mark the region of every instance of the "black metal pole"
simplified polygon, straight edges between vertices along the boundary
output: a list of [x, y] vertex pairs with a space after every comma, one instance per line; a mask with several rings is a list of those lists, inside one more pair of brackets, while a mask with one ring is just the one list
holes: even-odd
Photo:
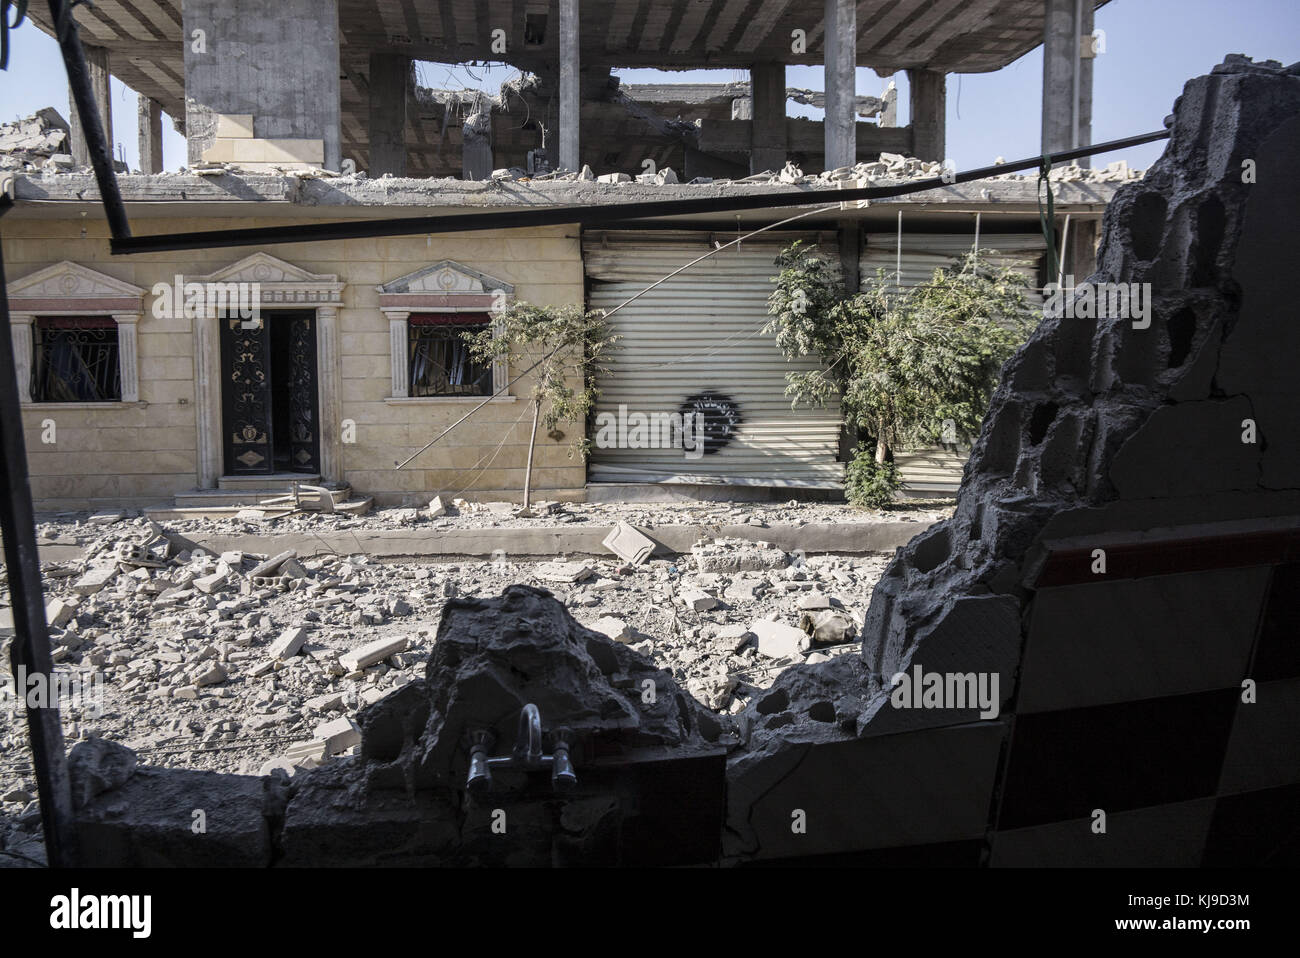
[[72, 5], [64, 0], [49, 0], [50, 13], [64, 61], [71, 93], [77, 109], [111, 234], [116, 240], [130, 237], [130, 228], [113, 167], [112, 145], [107, 142], [101, 116], [94, 95], [76, 23], [71, 12]]
[[[27, 677], [42, 676], [47, 689], [58, 688], [51, 678], [52, 664], [35, 535], [34, 514], [32, 504], [2, 256], [0, 250], [0, 514], [15, 633], [11, 655], [12, 671], [16, 678], [24, 668]], [[42, 708], [27, 706], [26, 713], [37, 781], [48, 865], [63, 868], [77, 864], [77, 845], [70, 786], [57, 698], [51, 693]], [[0, 197], [0, 216], [13, 205], [7, 197]], [[17, 695], [26, 702], [26, 688], [17, 687]]]

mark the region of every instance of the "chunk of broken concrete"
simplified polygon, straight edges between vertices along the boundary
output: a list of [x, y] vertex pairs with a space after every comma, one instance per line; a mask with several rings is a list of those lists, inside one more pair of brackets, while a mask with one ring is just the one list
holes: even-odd
[[757, 638], [757, 647], [760, 654], [775, 659], [800, 657], [810, 646], [810, 637], [800, 629], [780, 623], [764, 620], [758, 620], [751, 624], [749, 631], [753, 632]]
[[715, 597], [701, 590], [695, 589], [686, 589], [679, 597], [686, 606], [696, 612], [707, 611], [717, 607], [718, 601]]
[[339, 658], [340, 665], [349, 672], [359, 671], [377, 663], [388, 657], [405, 649], [408, 643], [407, 636], [379, 639], [361, 647], [342, 654]]
[[325, 743], [325, 755], [335, 755], [347, 750], [360, 742], [361, 738], [360, 730], [351, 718], [343, 717], [322, 724], [316, 728], [314, 735], [316, 740]]
[[627, 644], [634, 641], [635, 631], [626, 621], [620, 618], [611, 616], [606, 616], [597, 620], [590, 628], [605, 635], [614, 641]]
[[634, 565], [638, 565], [646, 561], [655, 548], [654, 542], [628, 523], [619, 521], [604, 540], [602, 544], [625, 561]]
[[298, 654], [302, 647], [309, 631], [303, 627], [293, 627], [285, 630], [269, 648], [269, 654], [274, 659], [285, 660]]
[[274, 556], [259, 564], [247, 574], [251, 577], [271, 576], [288, 560], [296, 558], [297, 554], [296, 550], [290, 549]]
[[81, 595], [92, 595], [97, 593], [116, 577], [118, 570], [116, 565], [106, 566], [91, 567], [72, 587], [74, 591]]
[[590, 577], [593, 573], [589, 567], [580, 562], [574, 562], [552, 561], [538, 566], [535, 571], [536, 576], [543, 581], [562, 583], [578, 582]]

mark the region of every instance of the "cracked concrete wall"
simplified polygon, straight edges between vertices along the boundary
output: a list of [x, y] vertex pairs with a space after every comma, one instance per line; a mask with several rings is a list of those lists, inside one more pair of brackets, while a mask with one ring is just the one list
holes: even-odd
[[[1189, 83], [1177, 104], [1169, 148], [1144, 182], [1123, 188], [1106, 214], [1096, 282], [1152, 284], [1152, 320], [1047, 318], [1007, 366], [964, 477], [955, 515], [901, 548], [871, 598], [861, 655], [787, 671], [731, 723], [713, 719], [651, 662], [580, 627], [546, 593], [514, 585], [501, 598], [450, 603], [426, 679], [366, 712], [362, 759], [337, 763], [283, 783], [193, 778], [168, 810], [134, 812], [127, 792], [149, 774], [181, 787], [183, 774], [131, 769], [126, 756], [108, 762], [80, 816], [105, 864], [171, 847], [174, 862], [207, 861], [186, 846], [187, 810], [229, 788], [244, 817], [230, 826], [268, 863], [628, 863], [656, 841], [684, 862], [836, 861], [882, 865], [1213, 865], [1295, 861], [1300, 849], [1274, 839], [1300, 825], [1300, 756], [1292, 729], [1300, 719], [1300, 663], [1293, 632], [1300, 615], [1300, 460], [1294, 440], [1300, 385], [1291, 372], [1300, 347], [1288, 279], [1300, 268], [1300, 247], [1281, 242], [1300, 197], [1291, 169], [1300, 153], [1300, 68], [1235, 58]], [[509, 741], [508, 720], [527, 699], [584, 730], [579, 773], [591, 788], [568, 803], [521, 792], [517, 842], [486, 842], [488, 820], [464, 802], [462, 733], [468, 725], [488, 723]], [[894, 708], [892, 675], [917, 667], [928, 673], [999, 676], [986, 702]], [[661, 707], [646, 711], [634, 691], [646, 677], [659, 684]], [[686, 830], [662, 817], [662, 802], [697, 813]], [[602, 768], [600, 743], [614, 741], [626, 761]], [[665, 764], [636, 762], [631, 753], [644, 744]], [[678, 775], [636, 776], [697, 760]], [[1108, 840], [1097, 842], [1096, 813], [1105, 816]]]
[[[1300, 384], [1288, 369], [1300, 353], [1292, 292], [1283, 286], [1300, 266], [1300, 250], [1279, 241], [1300, 202], [1292, 167], [1300, 153], [1300, 68], [1231, 57], [1211, 74], [1189, 81], [1176, 107], [1170, 146], [1142, 183], [1121, 188], [1106, 213], [1095, 283], [1151, 284], [1152, 319], [1047, 317], [1007, 366], [965, 471], [955, 516], [926, 530], [899, 552], [874, 591], [863, 632], [861, 712], [842, 706], [856, 679], [840, 662], [787, 673], [740, 720], [748, 743], [730, 758], [728, 855], [736, 860], [864, 850], [862, 861], [883, 863], [906, 849], [907, 860], [970, 864], [1198, 864], [1224, 861], [1235, 812], [1271, 790], [1300, 787], [1300, 755], [1290, 735], [1300, 705], [1295, 663], [1257, 670], [1281, 636], [1257, 625], [1283, 608], [1295, 565], [1259, 528], [1291, 529], [1300, 515]], [[978, 708], [896, 708], [892, 678], [920, 667], [922, 673], [998, 675], [997, 718], [980, 720]], [[1088, 815], [1108, 808], [1128, 830], [1129, 844], [1088, 845]], [[1270, 682], [1272, 723], [1236, 700], [1245, 681]], [[798, 767], [798, 787], [780, 783], [806, 743], [822, 743], [836, 761]], [[791, 835], [790, 813], [796, 806], [824, 826], [809, 836]], [[1127, 568], [1097, 569], [1097, 549], [1132, 558]], [[820, 795], [848, 778], [861, 788], [827, 803]], [[1204, 755], [1178, 754], [1177, 739], [1199, 739]], [[1135, 833], [1172, 828], [1159, 848]], [[1168, 825], [1188, 802], [1201, 802], [1191, 819]], [[1079, 729], [1111, 751], [1094, 755]]]

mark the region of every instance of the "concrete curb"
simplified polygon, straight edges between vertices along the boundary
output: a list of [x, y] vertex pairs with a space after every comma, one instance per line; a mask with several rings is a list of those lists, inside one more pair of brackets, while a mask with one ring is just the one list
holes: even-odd
[[[499, 549], [509, 558], [552, 558], [558, 555], [613, 557], [601, 544], [612, 526], [593, 525], [575, 529], [570, 527], [477, 529], [344, 531], [315, 534], [297, 532], [261, 535], [190, 536], [194, 541], [216, 552], [232, 550], [271, 554], [295, 548], [300, 555], [361, 553], [384, 557], [490, 557]], [[656, 542], [655, 557], [667, 557], [688, 552], [699, 539], [727, 537], [769, 542], [789, 552], [858, 554], [892, 552], [929, 526], [923, 522], [864, 522], [856, 523], [811, 523], [804, 525], [780, 525], [764, 528], [747, 525], [708, 526], [697, 524], [664, 526], [639, 530]], [[45, 548], [74, 551], [75, 547], [42, 547], [41, 559], [53, 560]]]

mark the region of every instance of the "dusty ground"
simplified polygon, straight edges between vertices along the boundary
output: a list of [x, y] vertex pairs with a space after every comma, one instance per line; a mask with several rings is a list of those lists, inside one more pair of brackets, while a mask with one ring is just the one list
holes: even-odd
[[[626, 641], [663, 663], [703, 704], [732, 713], [792, 663], [855, 651], [852, 631], [841, 644], [809, 642], [798, 651], [763, 645], [749, 630], [763, 620], [798, 628], [806, 606], [827, 606], [843, 614], [838, 623], [858, 626], [889, 555], [812, 555], [805, 560], [749, 544], [715, 543], [699, 554], [627, 567], [615, 556], [571, 562], [375, 562], [362, 555], [302, 558], [293, 578], [254, 585], [249, 574], [264, 556], [192, 554], [156, 536], [160, 528], [141, 517], [93, 522], [84, 515], [40, 517], [39, 541], [81, 546], [80, 561], [43, 565], [47, 600], [77, 603], [51, 632], [58, 669], [92, 684], [89, 704], [102, 706], [102, 715], [64, 708], [65, 732], [70, 742], [87, 735], [107, 736], [132, 748], [149, 764], [253, 773], [296, 743], [311, 742], [322, 724], [345, 717], [423, 673], [447, 597], [497, 594], [512, 581], [539, 585], [559, 596], [579, 621]], [[949, 513], [948, 504], [929, 502], [880, 515], [831, 504], [569, 505], [539, 518], [522, 520], [486, 507], [434, 519], [395, 508], [364, 517], [296, 516], [270, 524], [237, 520], [168, 522], [164, 531], [182, 534], [294, 531], [307, 528], [493, 527], [582, 522], [609, 526], [620, 518], [645, 528], [676, 523], [793, 524], [869, 518], [916, 520], [918, 530]], [[0, 816], [36, 825], [35, 786], [23, 712], [10, 697], [0, 699]], [[348, 652], [383, 638], [406, 638], [406, 648], [373, 665], [350, 671], [338, 660]], [[273, 642], [295, 626], [308, 630], [302, 651], [279, 662], [271, 653]], [[115, 562], [117, 544], [150, 543], [155, 566]], [[114, 570], [98, 592], [82, 577], [99, 568]], [[738, 554], [757, 569], [727, 570], [728, 559]], [[230, 570], [225, 581], [209, 581], [223, 559]], [[0, 603], [8, 605], [7, 578]]]

